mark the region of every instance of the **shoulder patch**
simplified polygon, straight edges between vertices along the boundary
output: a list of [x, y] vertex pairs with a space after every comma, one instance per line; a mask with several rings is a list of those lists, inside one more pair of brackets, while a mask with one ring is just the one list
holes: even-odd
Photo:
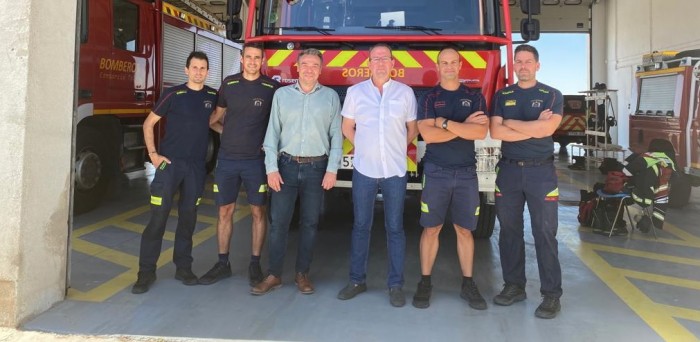
[[270, 84], [263, 82], [261, 82], [262, 85], [269, 88], [274, 88], [274, 86]]
[[505, 106], [515, 106], [516, 104], [516, 100], [508, 100], [505, 102]]
[[176, 94], [177, 95], [185, 94], [188, 92], [185, 90], [179, 90], [181, 91], [177, 91]]
[[506, 95], [514, 93], [514, 91], [512, 90], [505, 90], [500, 92], [502, 93], [500, 94]]
[[231, 85], [236, 84], [240, 82], [239, 80], [235, 80], [227, 82], [227, 85]]
[[547, 94], [551, 93], [549, 92], [551, 91], [542, 88], [539, 88], [538, 91]]

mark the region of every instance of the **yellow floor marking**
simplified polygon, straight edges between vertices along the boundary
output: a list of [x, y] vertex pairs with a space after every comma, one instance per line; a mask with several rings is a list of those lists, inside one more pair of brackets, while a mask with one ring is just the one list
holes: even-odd
[[[111, 225], [126, 230], [139, 234], [139, 235], [143, 233], [145, 226], [141, 224], [134, 223], [130, 221], [122, 221], [120, 222], [116, 222]], [[174, 241], [175, 233], [170, 231], [165, 231], [164, 234], [163, 239], [169, 241]]]
[[[138, 257], [89, 242], [83, 240], [79, 237], [109, 225], [126, 229], [132, 231], [142, 232], [144, 227], [127, 221], [131, 217], [136, 216], [148, 211], [150, 206], [146, 205], [92, 225], [80, 228], [80, 234], [74, 234], [72, 243], [75, 250], [128, 268], [130, 269], [107, 281], [91, 290], [85, 292], [70, 288], [67, 294], [68, 299], [95, 302], [103, 302], [119, 292], [132, 285], [135, 280], [138, 269]], [[209, 224], [207, 227], [193, 234], [193, 248], [211, 238], [216, 236], [216, 218], [209, 217], [204, 215], [198, 215], [198, 222], [203, 222]], [[237, 222], [250, 215], [250, 206], [239, 206], [234, 213], [233, 222]], [[157, 266], [159, 268], [171, 262], [172, 258], [173, 246], [161, 253]], [[176, 212], [171, 212], [171, 216], [176, 216]], [[99, 227], [100, 223], [104, 225]]]
[[73, 239], [72, 244], [73, 250], [125, 267], [131, 267], [134, 263], [138, 263], [138, 257], [130, 254], [126, 253], [97, 244], [79, 239]]
[[93, 232], [100, 229], [113, 224], [113, 223], [127, 220], [129, 218], [140, 215], [149, 211], [150, 209], [150, 205], [146, 205], [109, 218], [105, 220], [73, 230], [72, 234], [72, 238], [77, 238]]
[[605, 245], [582, 242], [580, 243], [583, 245], [593, 246], [595, 250], [630, 256], [649, 259], [657, 261], [663, 261], [687, 265], [694, 266], [700, 266], [700, 260], [692, 258], [679, 257], [651, 252], [640, 251], [626, 248], [609, 246]]
[[700, 290], [700, 281], [691, 280], [687, 279], [657, 274], [639, 271], [630, 270], [626, 269], [619, 269], [619, 272], [625, 277], [637, 279], [661, 284], [674, 286], [686, 288], [694, 290]]
[[610, 266], [596, 251], [601, 246], [582, 242], [578, 245], [572, 243], [568, 243], [568, 247], [579, 256], [582, 261], [593, 272], [624, 302], [644, 321], [665, 340], [682, 341], [688, 341], [697, 340], [697, 337], [674, 319], [664, 308], [668, 308], [668, 306], [658, 304], [654, 302], [626, 278], [620, 271], [620, 269]]
[[700, 322], [700, 310], [696, 310], [678, 307], [669, 305], [661, 304], [657, 304], [658, 309], [666, 312], [670, 315], [677, 318], [699, 322]]

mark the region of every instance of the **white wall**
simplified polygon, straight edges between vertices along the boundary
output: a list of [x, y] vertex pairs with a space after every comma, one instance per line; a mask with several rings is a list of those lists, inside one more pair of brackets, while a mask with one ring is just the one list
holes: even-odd
[[76, 11], [77, 0], [0, 0], [0, 49], [4, 57], [0, 67], [4, 88], [0, 95], [0, 175], [0, 219], [2, 223], [0, 229], [0, 326], [16, 326], [26, 319], [43, 311], [64, 298], [68, 248], [71, 153], [71, 136], [73, 117]]
[[[642, 55], [653, 51], [699, 49], [700, 45], [700, 21], [697, 17], [700, 9], [700, 1], [696, 0], [600, 0], [605, 5], [607, 41], [606, 62], [595, 61], [593, 65], [606, 65], [608, 88], [619, 89], [616, 111], [618, 115], [618, 144], [629, 147], [629, 114], [634, 111], [636, 104], [636, 85], [634, 81], [634, 73], [636, 65], [641, 64]], [[601, 58], [596, 56], [594, 51], [594, 58]]]

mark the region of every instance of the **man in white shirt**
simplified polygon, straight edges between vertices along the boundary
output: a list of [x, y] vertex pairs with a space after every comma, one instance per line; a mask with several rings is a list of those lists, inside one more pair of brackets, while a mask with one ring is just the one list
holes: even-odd
[[350, 283], [338, 293], [338, 299], [347, 300], [366, 290], [366, 272], [375, 198], [380, 188], [384, 202], [385, 229], [387, 233], [389, 266], [388, 275], [388, 285], [391, 305], [398, 307], [405, 305], [405, 296], [402, 290], [405, 249], [405, 237], [403, 225], [403, 212], [407, 180], [406, 167], [407, 146], [418, 134], [416, 119], [416, 101], [414, 93], [411, 88], [390, 78], [390, 73], [394, 66], [394, 60], [389, 46], [385, 44], [378, 44], [369, 49], [369, 68], [371, 72], [371, 78], [349, 88], [341, 113], [343, 117], [342, 130], [344, 135], [354, 146], [354, 166], [352, 183], [354, 218], [351, 247]]

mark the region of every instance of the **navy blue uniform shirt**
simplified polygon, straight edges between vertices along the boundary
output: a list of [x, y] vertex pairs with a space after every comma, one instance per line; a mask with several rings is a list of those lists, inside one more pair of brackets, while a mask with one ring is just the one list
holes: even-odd
[[197, 91], [187, 88], [186, 83], [166, 89], [153, 110], [155, 114], [163, 118], [167, 118], [165, 128], [165, 136], [160, 145], [159, 153], [168, 158], [183, 159], [193, 161], [204, 161], [206, 157], [209, 129], [209, 118], [217, 103], [217, 92], [213, 88], [206, 86], [201, 90]]
[[[439, 84], [421, 97], [418, 103], [418, 120], [433, 119], [439, 117], [445, 118], [457, 122], [464, 122], [468, 116], [477, 111], [483, 111], [486, 115], [486, 103], [482, 94], [462, 85], [455, 91], [445, 90]], [[449, 141], [440, 143], [429, 143], [426, 147], [426, 153], [423, 159], [441, 167], [453, 169], [472, 166], [476, 164], [474, 141], [457, 137]], [[443, 122], [437, 122], [438, 128]]]
[[[557, 114], [562, 115], [563, 109], [563, 97], [560, 91], [545, 84], [538, 82], [535, 86], [527, 89], [520, 88], [517, 84], [512, 85], [498, 91], [494, 98], [492, 116], [500, 116], [504, 120], [513, 119], [524, 121], [533, 121], [538, 119], [541, 112], [548, 109]], [[553, 139], [550, 137], [534, 138], [513, 142], [502, 141], [502, 155], [506, 158], [516, 160], [543, 160], [552, 156], [553, 150]]]

